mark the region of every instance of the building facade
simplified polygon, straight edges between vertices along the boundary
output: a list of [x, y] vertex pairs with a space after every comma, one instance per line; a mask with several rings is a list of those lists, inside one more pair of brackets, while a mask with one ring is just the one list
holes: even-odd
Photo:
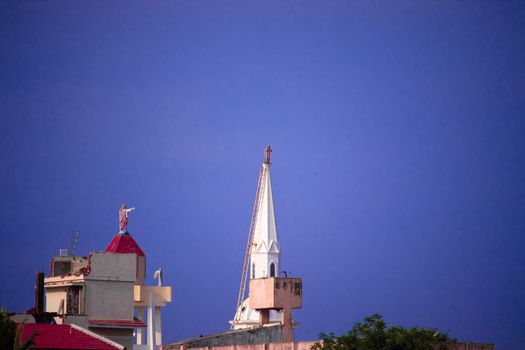
[[46, 311], [58, 314], [55, 320], [58, 324], [76, 324], [122, 345], [128, 349], [159, 349], [162, 343], [161, 308], [171, 301], [171, 287], [163, 286], [145, 286], [146, 260], [145, 254], [130, 234], [126, 231], [116, 234], [104, 252], [93, 252], [88, 257], [70, 256], [58, 256], [53, 258], [51, 264], [51, 275], [44, 280], [46, 295]]

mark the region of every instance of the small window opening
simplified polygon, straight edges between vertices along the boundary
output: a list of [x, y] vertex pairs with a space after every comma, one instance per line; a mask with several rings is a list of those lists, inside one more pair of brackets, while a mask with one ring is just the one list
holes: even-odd
[[80, 286], [70, 286], [67, 291], [66, 309], [66, 313], [70, 315], [78, 315], [80, 312]]

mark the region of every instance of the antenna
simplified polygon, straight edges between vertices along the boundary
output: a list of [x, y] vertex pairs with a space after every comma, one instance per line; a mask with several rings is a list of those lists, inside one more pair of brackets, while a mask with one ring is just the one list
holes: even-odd
[[80, 232], [71, 230], [70, 235], [69, 245], [67, 249], [67, 255], [76, 255], [76, 251], [78, 240], [79, 233]]

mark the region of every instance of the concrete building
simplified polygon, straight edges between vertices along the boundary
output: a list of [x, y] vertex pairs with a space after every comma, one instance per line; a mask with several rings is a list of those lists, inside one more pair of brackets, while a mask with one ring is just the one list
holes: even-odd
[[236, 346], [242, 344], [253, 344], [276, 343], [283, 343], [281, 325], [276, 323], [269, 325], [258, 327], [245, 329], [235, 330], [188, 339], [183, 340], [175, 343], [168, 344], [163, 346], [163, 350], [168, 349], [172, 349], [199, 348], [231, 346]]
[[[144, 286], [146, 267], [146, 257], [139, 245], [127, 231], [124, 224], [124, 230], [115, 235], [104, 252], [93, 252], [88, 257], [70, 256], [58, 256], [53, 258], [51, 264], [51, 275], [44, 280], [46, 295], [46, 312], [54, 312], [58, 315], [55, 319], [58, 324], [74, 324], [94, 332], [122, 345], [127, 349], [159, 349], [162, 343], [161, 308], [171, 301], [171, 287], [163, 286]], [[148, 314], [146, 325], [144, 314], [146, 310]]]

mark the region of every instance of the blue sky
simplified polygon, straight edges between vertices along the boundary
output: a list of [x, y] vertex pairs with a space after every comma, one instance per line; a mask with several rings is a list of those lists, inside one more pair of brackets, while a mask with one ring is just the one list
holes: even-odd
[[26, 310], [33, 302], [34, 273], [39, 270], [49, 273], [50, 257], [67, 246], [70, 229], [80, 231], [78, 251], [83, 254], [103, 250], [117, 231], [119, 205], [124, 202], [138, 209], [130, 214], [129, 230], [146, 253], [150, 284], [154, 268], [163, 267], [166, 283], [173, 286], [174, 301], [163, 312], [165, 342], [226, 330], [233, 316], [258, 173], [264, 147], [272, 144], [272, 178], [284, 269], [304, 279], [304, 308], [293, 315], [301, 324], [296, 333], [298, 339], [316, 339], [319, 331], [344, 333], [365, 316], [379, 311], [389, 323], [437, 327], [462, 340], [496, 343], [498, 350], [525, 348], [525, 234], [525, 4], [513, 1], [465, 2], [294, 2], [290, 1], [138, 2], [0, 1], [0, 19], [0, 304], [11, 310]]

